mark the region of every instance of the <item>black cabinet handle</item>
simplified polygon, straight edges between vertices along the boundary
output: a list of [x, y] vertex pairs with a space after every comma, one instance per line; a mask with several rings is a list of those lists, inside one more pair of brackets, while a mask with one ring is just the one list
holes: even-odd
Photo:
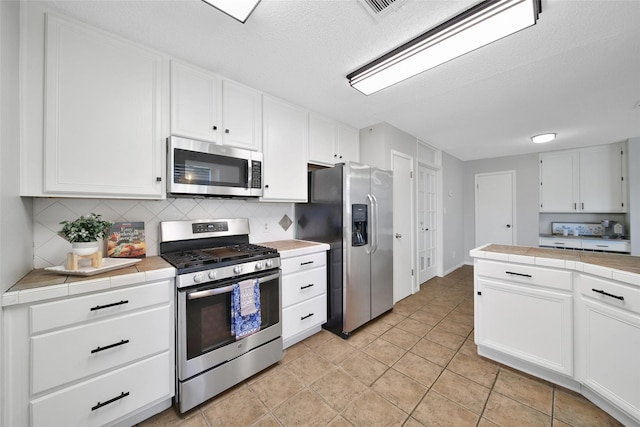
[[225, 133], [228, 134], [230, 133], [230, 130], [229, 129], [225, 129]]
[[112, 348], [126, 344], [130, 342], [128, 339], [126, 340], [121, 340], [120, 342], [116, 343], [103, 347], [98, 346], [98, 347], [92, 350], [91, 351], [92, 354]]
[[519, 273], [506, 271], [506, 274], [519, 276], [524, 277], [532, 278], [532, 276], [531, 275]]
[[305, 316], [302, 316], [300, 320], [304, 320], [314, 315], [314, 313], [311, 313]]
[[107, 308], [125, 304], [129, 302], [128, 300], [122, 300], [120, 301], [115, 303], [104, 305], [98, 305], [94, 307], [90, 308], [90, 311], [94, 311]]
[[592, 291], [599, 293], [603, 295], [618, 299], [623, 301], [624, 300], [624, 296], [619, 296], [608, 293], [603, 290], [593, 289], [592, 287]]
[[312, 284], [310, 284], [303, 286], [300, 287], [301, 291], [303, 289], [309, 288], [314, 286], [313, 282]]
[[212, 128], [214, 131], [217, 130], [217, 126], [215, 124]]
[[162, 178], [160, 177], [156, 177], [156, 182], [161, 182], [162, 180]]
[[308, 262], [304, 262], [300, 263], [301, 267], [303, 265], [307, 265], [312, 264], [315, 262], [313, 261], [306, 261]]
[[94, 406], [90, 410], [94, 411], [102, 407], [119, 400], [130, 395], [130, 393], [128, 392], [123, 392], [118, 396], [116, 396], [116, 397], [104, 402], [103, 403], [99, 402]]

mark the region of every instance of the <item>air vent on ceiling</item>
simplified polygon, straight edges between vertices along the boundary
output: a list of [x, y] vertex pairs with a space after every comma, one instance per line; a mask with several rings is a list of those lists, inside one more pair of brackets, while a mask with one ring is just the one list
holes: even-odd
[[360, 0], [360, 1], [368, 12], [377, 20], [381, 19], [389, 13], [389, 12], [397, 10], [406, 0]]

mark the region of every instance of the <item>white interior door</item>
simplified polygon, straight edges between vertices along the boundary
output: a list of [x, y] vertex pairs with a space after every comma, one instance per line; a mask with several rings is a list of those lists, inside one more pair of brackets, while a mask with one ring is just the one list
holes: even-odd
[[515, 221], [515, 171], [500, 172], [483, 174], [476, 174], [475, 179], [476, 213], [475, 211], [476, 247], [489, 243], [509, 245], [514, 245]]
[[421, 284], [436, 276], [436, 266], [437, 218], [436, 214], [437, 202], [436, 171], [421, 165], [418, 168], [418, 193], [417, 197], [418, 209], [418, 227], [417, 231], [418, 243], [418, 258], [417, 262], [418, 278], [418, 283]]
[[393, 280], [394, 284], [393, 299], [394, 303], [412, 294], [414, 285], [412, 254], [413, 218], [413, 158], [397, 152], [392, 152], [393, 186], [393, 227], [394, 231], [393, 258]]

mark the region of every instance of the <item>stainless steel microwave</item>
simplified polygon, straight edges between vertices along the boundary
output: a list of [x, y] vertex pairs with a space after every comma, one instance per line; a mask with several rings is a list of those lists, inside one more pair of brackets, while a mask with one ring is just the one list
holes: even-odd
[[213, 143], [173, 136], [167, 138], [167, 175], [168, 179], [167, 192], [169, 196], [207, 196], [230, 197], [259, 197], [263, 195], [262, 182], [262, 153], [225, 146], [217, 145]]

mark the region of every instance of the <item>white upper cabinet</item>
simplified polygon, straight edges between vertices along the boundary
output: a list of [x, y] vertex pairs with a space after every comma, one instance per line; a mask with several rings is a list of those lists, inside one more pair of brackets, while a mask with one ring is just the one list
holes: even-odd
[[91, 28], [49, 14], [46, 21], [44, 147], [43, 159], [44, 173], [43, 196], [73, 196], [159, 198], [163, 196], [162, 169], [163, 138], [161, 125], [163, 57], [157, 53]]
[[263, 100], [263, 134], [264, 156], [263, 175], [264, 195], [260, 200], [269, 201], [307, 202], [307, 198], [308, 114], [306, 110], [273, 97], [265, 96]]
[[258, 151], [261, 149], [261, 92], [228, 80], [222, 79], [215, 74], [188, 64], [172, 60], [171, 69], [171, 134], [180, 136]]
[[312, 163], [328, 166], [349, 161], [359, 161], [359, 132], [358, 130], [314, 113], [309, 113], [309, 162]]
[[584, 149], [540, 154], [540, 212], [627, 212], [626, 193], [624, 142], [594, 147]]

